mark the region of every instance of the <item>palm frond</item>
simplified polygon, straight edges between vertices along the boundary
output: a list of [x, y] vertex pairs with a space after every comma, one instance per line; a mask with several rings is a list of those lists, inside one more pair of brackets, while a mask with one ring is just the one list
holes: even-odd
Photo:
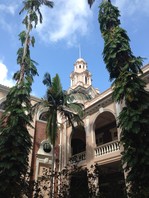
[[53, 94], [57, 97], [58, 95], [59, 99], [62, 95], [62, 91], [63, 93], [62, 88], [62, 87], [59, 76], [57, 73], [56, 76], [53, 78], [52, 83], [52, 90]]
[[40, 1], [44, 3], [41, 4], [43, 4], [50, 8], [53, 8], [54, 4], [54, 3], [55, 2], [46, 0], [42, 0]]
[[75, 101], [81, 100], [82, 101], [86, 101], [91, 99], [89, 94], [88, 94], [85, 92], [81, 90], [71, 90], [68, 95], [68, 92], [67, 94], [67, 98], [68, 96], [70, 101], [74, 101], [77, 100]]
[[49, 73], [47, 73], [49, 72], [45, 73], [43, 81], [43, 84], [47, 86], [47, 87], [51, 87], [52, 83], [51, 82], [51, 77]]
[[74, 103], [71, 103], [67, 104], [67, 108], [71, 110], [73, 113], [78, 115], [82, 118], [83, 117], [83, 113], [84, 105], [80, 103], [76, 103], [78, 102]]
[[90, 7], [90, 9], [95, 0], [88, 0], [88, 3]]

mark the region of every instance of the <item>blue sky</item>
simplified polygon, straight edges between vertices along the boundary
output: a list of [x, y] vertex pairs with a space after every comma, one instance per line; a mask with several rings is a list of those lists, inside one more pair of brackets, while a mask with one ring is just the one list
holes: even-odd
[[[42, 6], [43, 19], [43, 23], [36, 28], [32, 33], [35, 37], [36, 40], [35, 47], [31, 49], [31, 56], [38, 64], [37, 68], [40, 77], [36, 77], [33, 86], [32, 94], [39, 97], [43, 97], [46, 89], [42, 82], [43, 77], [45, 72], [49, 72], [52, 77], [57, 73], [59, 74], [64, 89], [68, 89], [70, 85], [69, 75], [73, 70], [73, 65], [79, 56], [79, 44], [81, 47], [82, 56], [88, 64], [88, 69], [92, 74], [92, 85], [97, 88], [102, 92], [110, 86], [109, 76], [102, 58], [103, 45], [104, 45], [99, 28], [98, 19], [98, 6], [101, 0], [96, 0], [91, 9], [89, 7], [86, 0], [54, 0], [55, 5], [53, 9], [48, 9]], [[16, 53], [20, 45], [18, 38], [18, 34], [25, 28], [22, 24], [23, 15], [18, 14], [22, 7], [22, 1], [18, 0], [1, 0], [0, 3], [0, 76], [0, 83], [9, 86], [13, 85], [12, 77], [13, 73], [18, 70], [19, 67], [16, 63]], [[139, 1], [141, 0], [112, 0], [112, 3], [119, 8], [121, 15], [121, 25], [127, 32], [130, 38], [131, 42], [130, 44], [134, 55], [146, 58], [144, 61], [144, 65], [149, 63], [149, 0]]]

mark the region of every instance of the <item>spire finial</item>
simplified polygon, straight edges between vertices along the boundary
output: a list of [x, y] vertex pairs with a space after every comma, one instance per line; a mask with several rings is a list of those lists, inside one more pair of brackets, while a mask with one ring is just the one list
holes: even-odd
[[81, 58], [81, 47], [79, 43], [79, 58]]

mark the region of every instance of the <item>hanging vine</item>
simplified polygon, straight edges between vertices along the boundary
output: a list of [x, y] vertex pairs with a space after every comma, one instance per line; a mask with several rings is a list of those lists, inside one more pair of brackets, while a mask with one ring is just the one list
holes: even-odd
[[25, 179], [28, 168], [29, 155], [32, 144], [31, 137], [28, 130], [28, 127], [31, 127], [32, 117], [31, 107], [32, 107], [30, 99], [31, 88], [33, 81], [34, 76], [38, 74], [35, 61], [31, 59], [30, 52], [30, 48], [31, 44], [34, 48], [35, 40], [34, 36], [31, 36], [31, 32], [33, 28], [36, 28], [38, 22], [42, 23], [42, 15], [39, 8], [43, 5], [53, 8], [53, 2], [45, 0], [26, 0], [22, 2], [24, 6], [20, 13], [26, 12], [26, 15], [22, 22], [25, 25], [26, 29], [19, 34], [19, 39], [21, 42], [22, 47], [18, 49], [17, 56], [17, 62], [20, 66], [20, 69], [14, 75], [14, 79], [16, 80], [16, 84], [10, 90], [6, 98], [5, 105], [5, 110], [0, 121], [0, 179], [0, 187], [1, 197], [17, 197], [15, 198], [21, 197], [25, 190], [26, 185]]
[[104, 43], [103, 58], [110, 75], [110, 79], [113, 80], [113, 97], [114, 101], [119, 102], [124, 101], [125, 105], [121, 112], [119, 116], [119, 125], [121, 129], [121, 143], [124, 149], [122, 153], [122, 158], [123, 166], [125, 170], [126, 174], [126, 180], [128, 188], [128, 193], [129, 197], [134, 198], [145, 198], [149, 197], [149, 140], [149, 93], [145, 89], [146, 84], [138, 75], [138, 73], [142, 74], [141, 68], [143, 61], [143, 58], [134, 56], [131, 50], [129, 43], [130, 40], [125, 30], [120, 27], [119, 10], [108, 1], [103, 1], [100, 6], [99, 17], [100, 28], [105, 44]]

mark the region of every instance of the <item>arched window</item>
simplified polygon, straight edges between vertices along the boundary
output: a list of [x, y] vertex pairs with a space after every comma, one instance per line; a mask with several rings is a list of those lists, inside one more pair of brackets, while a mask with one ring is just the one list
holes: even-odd
[[40, 114], [39, 119], [39, 120], [46, 121], [47, 121], [47, 112], [44, 112]]

